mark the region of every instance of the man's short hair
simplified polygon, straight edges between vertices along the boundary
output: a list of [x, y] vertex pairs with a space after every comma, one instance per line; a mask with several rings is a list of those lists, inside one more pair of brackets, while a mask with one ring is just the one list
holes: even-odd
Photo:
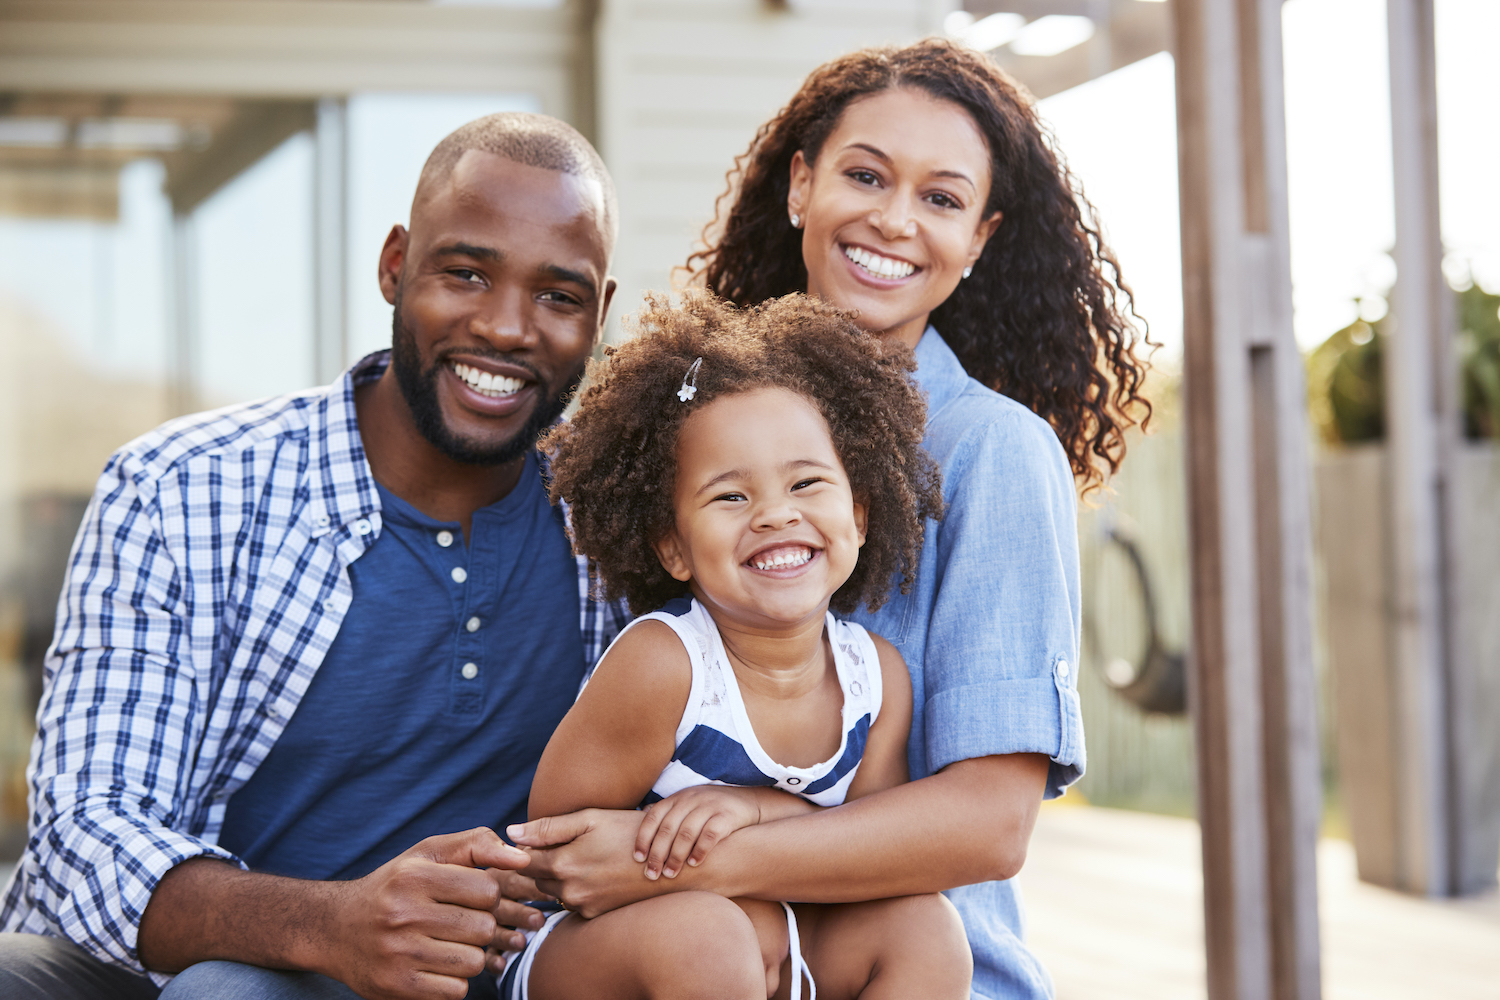
[[600, 156], [586, 138], [570, 125], [549, 116], [525, 112], [502, 112], [480, 118], [463, 125], [438, 143], [425, 162], [418, 189], [446, 179], [466, 151], [475, 150], [501, 156], [524, 165], [571, 174], [598, 182], [603, 192], [604, 206], [603, 228], [609, 248], [613, 247], [617, 229], [617, 204], [614, 184]]

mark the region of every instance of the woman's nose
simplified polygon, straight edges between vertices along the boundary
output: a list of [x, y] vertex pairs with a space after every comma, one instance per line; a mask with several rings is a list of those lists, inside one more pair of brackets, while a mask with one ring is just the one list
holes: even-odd
[[869, 224], [879, 232], [884, 239], [893, 240], [904, 237], [912, 237], [916, 235], [917, 225], [915, 216], [904, 198], [892, 197], [882, 206], [872, 210], [868, 219]]

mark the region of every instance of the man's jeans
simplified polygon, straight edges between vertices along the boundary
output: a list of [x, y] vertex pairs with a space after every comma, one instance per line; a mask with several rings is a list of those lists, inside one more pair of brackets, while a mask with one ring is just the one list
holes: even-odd
[[[65, 940], [30, 934], [0, 934], [0, 998], [7, 1000], [222, 1000], [358, 1000], [357, 995], [344, 984], [314, 973], [277, 971], [231, 962], [205, 962], [188, 968], [160, 991], [149, 979], [101, 962]], [[481, 976], [470, 983], [469, 999], [483, 1000], [496, 997], [493, 977]]]

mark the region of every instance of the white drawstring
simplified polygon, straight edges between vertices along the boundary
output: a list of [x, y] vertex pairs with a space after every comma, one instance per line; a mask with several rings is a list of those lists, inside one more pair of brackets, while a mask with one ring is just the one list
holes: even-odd
[[802, 956], [797, 922], [792, 907], [783, 901], [782, 905], [787, 915], [789, 939], [789, 947], [793, 980], [790, 993], [790, 1000], [801, 1000], [802, 976], [806, 974], [809, 990], [808, 1000], [816, 1000], [816, 987], [815, 982]]

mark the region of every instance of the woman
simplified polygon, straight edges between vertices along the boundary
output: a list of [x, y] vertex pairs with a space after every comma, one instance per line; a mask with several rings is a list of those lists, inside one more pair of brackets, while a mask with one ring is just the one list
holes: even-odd
[[1026, 97], [984, 55], [933, 39], [905, 48], [860, 51], [818, 68], [740, 159], [705, 250], [690, 261], [710, 290], [747, 307], [799, 289], [856, 312], [858, 324], [891, 344], [914, 349], [930, 410], [925, 446], [942, 467], [947, 514], [928, 526], [916, 584], [877, 613], [856, 619], [895, 644], [910, 665], [914, 691], [909, 783], [824, 812], [741, 830], [718, 847], [711, 863], [651, 881], [630, 858], [634, 820], [595, 810], [515, 830], [522, 845], [570, 843], [540, 859], [541, 885], [587, 915], [672, 889], [707, 889], [729, 896], [837, 902], [948, 890], [964, 919], [973, 952], [976, 997], [1050, 997], [1048, 975], [1021, 942], [1020, 904], [1008, 879], [1020, 869], [1038, 806], [1083, 774], [1084, 749], [1075, 687], [1079, 618], [1074, 486], [1093, 487], [1123, 456], [1123, 431], [1150, 408], [1139, 394], [1145, 372], [1117, 269]]

